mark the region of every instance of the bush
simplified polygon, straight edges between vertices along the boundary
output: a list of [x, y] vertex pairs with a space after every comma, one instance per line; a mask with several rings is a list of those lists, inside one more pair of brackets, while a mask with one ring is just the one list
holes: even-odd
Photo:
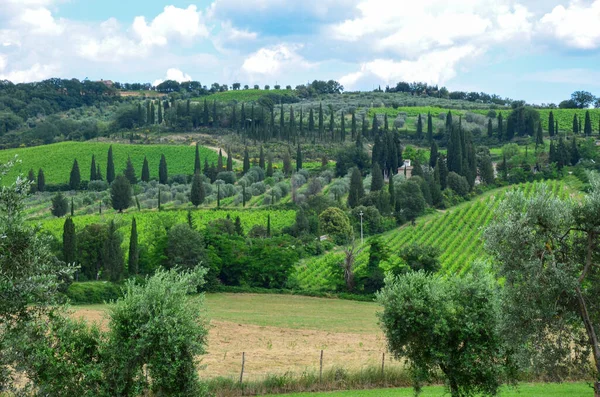
[[227, 184], [234, 184], [236, 180], [235, 173], [231, 171], [222, 171], [224, 172], [219, 172], [216, 179], [224, 181]]
[[447, 179], [447, 186], [457, 194], [462, 197], [466, 197], [469, 191], [469, 186], [468, 182], [465, 177], [459, 175], [454, 172], [449, 172]]
[[65, 294], [72, 304], [100, 304], [109, 302], [117, 299], [122, 296], [121, 288], [118, 284], [102, 281], [93, 281], [89, 282], [77, 282], [70, 285]]
[[107, 190], [109, 186], [107, 182], [99, 180], [89, 181], [87, 188], [91, 191], [96, 191], [98, 192]]

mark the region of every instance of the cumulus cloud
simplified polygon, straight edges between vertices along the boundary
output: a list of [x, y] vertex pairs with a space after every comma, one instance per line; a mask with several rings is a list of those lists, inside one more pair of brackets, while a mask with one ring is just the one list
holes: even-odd
[[580, 1], [572, 0], [567, 7], [560, 5], [556, 6], [551, 12], [544, 15], [541, 19], [538, 28], [541, 33], [558, 40], [570, 47], [583, 50], [596, 49], [600, 47], [600, 0], [596, 0], [592, 3], [588, 5]]
[[[59, 71], [59, 67], [55, 65], [43, 65], [36, 63], [29, 68], [21, 70], [13, 70], [5, 74], [4, 73], [0, 73], [0, 80], [8, 80], [12, 82], [17, 83], [36, 81], [47, 79], [56, 75]], [[2, 72], [2, 68], [0, 68], [0, 72]]]
[[24, 23], [33, 33], [49, 35], [59, 35], [64, 31], [64, 27], [57, 23], [49, 9], [43, 8], [29, 9], [25, 9], [20, 16], [20, 21]]
[[286, 67], [292, 66], [295, 67], [308, 68], [312, 65], [306, 61], [296, 52], [301, 47], [282, 44], [273, 47], [260, 49], [246, 58], [241, 69], [249, 74], [270, 75], [276, 74], [280, 72]]
[[157, 16], [148, 24], [144, 16], [139, 16], [135, 18], [132, 26], [133, 31], [140, 40], [142, 45], [152, 46], [153, 45], [163, 46], [167, 44], [169, 37], [177, 37], [184, 40], [189, 40], [198, 37], [207, 37], [209, 33], [207, 28], [201, 20], [201, 13], [195, 5], [191, 5], [186, 9], [178, 8], [171, 5], [165, 7], [162, 13]]
[[165, 79], [158, 79], [153, 82], [153, 86], [156, 86], [163, 82], [167, 80], [172, 80], [176, 81], [180, 83], [183, 82], [192, 81], [192, 77], [189, 75], [176, 68], [169, 68], [166, 73], [166, 75]]

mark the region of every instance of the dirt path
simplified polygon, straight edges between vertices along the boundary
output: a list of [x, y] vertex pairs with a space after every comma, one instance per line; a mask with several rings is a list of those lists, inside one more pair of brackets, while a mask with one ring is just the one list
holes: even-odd
[[[202, 144], [201, 146], [205, 147], [218, 153], [221, 149], [223, 156], [228, 157], [229, 157], [227, 151], [226, 153], [225, 149], [219, 147], [206, 145]], [[236, 163], [240, 163], [240, 161], [234, 158], [232, 158], [233, 162]], [[196, 142], [192, 142], [191, 141], [190, 146], [194, 146], [198, 143]]]

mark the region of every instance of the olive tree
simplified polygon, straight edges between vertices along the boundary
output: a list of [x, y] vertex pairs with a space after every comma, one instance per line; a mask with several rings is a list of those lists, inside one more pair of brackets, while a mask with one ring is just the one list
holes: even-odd
[[389, 274], [386, 278], [386, 285], [376, 296], [384, 310], [379, 315], [380, 322], [386, 337], [389, 350], [398, 359], [406, 359], [416, 393], [420, 392], [422, 384], [436, 380], [437, 374], [441, 371], [452, 396], [495, 395], [498, 391], [504, 370], [504, 359], [502, 338], [498, 330], [499, 304], [496, 282], [486, 271], [477, 270], [475, 265], [473, 272], [463, 277], [455, 276], [445, 278], [420, 271], [397, 276]]
[[557, 198], [547, 185], [541, 185], [530, 197], [519, 191], [511, 191], [498, 207], [496, 217], [485, 232], [486, 248], [494, 259], [498, 276], [505, 280], [502, 292], [503, 331], [515, 352], [516, 362], [537, 372], [542, 371], [553, 379], [560, 379], [577, 369], [584, 371], [590, 369], [590, 353], [593, 358], [595, 383], [595, 397], [600, 396], [600, 343], [598, 336], [600, 329], [600, 240], [600, 177], [596, 174], [590, 174], [590, 192], [579, 201]]

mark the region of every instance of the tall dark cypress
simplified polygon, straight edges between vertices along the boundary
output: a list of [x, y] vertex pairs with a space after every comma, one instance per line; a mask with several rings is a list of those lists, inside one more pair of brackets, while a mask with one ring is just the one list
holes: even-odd
[[166, 159], [164, 155], [165, 154], [161, 154], [161, 157], [159, 165], [159, 183], [162, 184], [167, 184], [168, 182], [168, 171]]
[[223, 162], [223, 158], [222, 151], [223, 150], [219, 149], [217, 165], [217, 172], [220, 172], [224, 170]]
[[227, 152], [227, 165], [226, 167], [227, 171], [233, 171], [233, 162], [232, 160], [233, 156], [231, 152], [231, 150], [230, 148]]
[[432, 116], [431, 112], [428, 112], [427, 125], [427, 138], [430, 143], [433, 141], [433, 123]]
[[114, 219], [110, 221], [105, 243], [104, 241], [104, 249], [103, 262], [106, 273], [109, 280], [115, 282], [120, 280], [122, 276], [124, 268], [124, 257], [121, 245], [121, 238], [115, 224]]
[[323, 139], [324, 129], [324, 124], [323, 113], [322, 104], [321, 102], [319, 106], [318, 123], [318, 134], [319, 140], [322, 140]]
[[390, 206], [393, 210], [395, 207], [396, 199], [395, 195], [394, 180], [394, 173], [392, 173], [389, 178], [389, 183], [388, 190], [390, 198]]
[[273, 163], [272, 158], [273, 157], [269, 156], [267, 164], [266, 175], [268, 177], [272, 177], [273, 175]]
[[132, 184], [133, 185], [137, 183], [137, 179], [134, 167], [130, 157], [128, 155], [128, 158], [125, 171], [124, 172], [124, 176], [129, 180], [130, 184]]
[[301, 106], [299, 116], [299, 134], [300, 136], [304, 136], [303, 116], [303, 109]]
[[195, 173], [192, 180], [192, 184], [191, 188], [190, 199], [191, 203], [196, 207], [203, 203], [205, 199], [205, 193], [204, 186], [202, 182], [202, 178], [200, 173]]
[[493, 136], [493, 127], [491, 118], [489, 118], [488, 121], [488, 129], [487, 134], [489, 138], [492, 138]]
[[296, 171], [299, 171], [301, 168], [302, 170], [302, 154], [300, 145], [299, 142], [297, 146], [296, 163]]
[[544, 145], [543, 136], [543, 131], [541, 122], [539, 122], [536, 134], [536, 148], [541, 145], [542, 146]]
[[246, 147], [244, 151], [243, 168], [243, 174], [245, 174], [249, 171], [250, 167], [250, 163], [248, 150], [247, 147]]
[[447, 177], [449, 172], [447, 167], [446, 160], [442, 157], [444, 156], [438, 156], [438, 161], [436, 167], [437, 172], [439, 172], [439, 180], [440, 186], [442, 190], [446, 189], [447, 185]]
[[[366, 119], [366, 117], [363, 113], [362, 119], [361, 132], [362, 133], [358, 135], [360, 135], [363, 137], [367, 137], [368, 131], [368, 123]], [[357, 139], [358, 141], [358, 138]]]
[[267, 229], [266, 234], [267, 232], [267, 237], [271, 237], [271, 218], [270, 214], [268, 214], [267, 221]]
[[216, 100], [213, 100], [212, 114], [212, 118], [213, 122], [212, 127], [215, 128], [218, 126], [218, 115], [217, 111]]
[[151, 118], [151, 110], [150, 101], [147, 101], [146, 104], [146, 124], [150, 124], [152, 123]]
[[97, 166], [96, 175], [97, 180], [103, 181], [103, 177], [101, 171], [99, 163]]
[[233, 106], [231, 120], [231, 128], [237, 130], [239, 125], [238, 123], [237, 116], [237, 104], [234, 104]]
[[153, 100], [151, 103], [150, 121], [150, 124], [155, 124], [155, 105]]
[[281, 104], [280, 109], [280, 113], [279, 132], [279, 136], [281, 139], [285, 139], [286, 137], [285, 127], [284, 112], [283, 104]]
[[354, 141], [356, 139], [357, 129], [356, 116], [354, 111], [352, 112], [351, 129], [351, 139]]
[[419, 114], [417, 119], [416, 134], [416, 138], [420, 140], [423, 139], [423, 124], [421, 114]]
[[289, 142], [290, 138], [295, 140], [296, 136], [296, 131], [295, 118], [293, 108], [290, 104], [289, 123], [288, 135], [287, 137]]
[[64, 223], [63, 230], [63, 257], [64, 261], [68, 264], [74, 264], [76, 261], [76, 239], [75, 226], [73, 221], [71, 217], [67, 217]]
[[139, 274], [139, 257], [138, 240], [137, 225], [135, 217], [132, 217], [132, 221], [131, 228], [129, 248], [128, 263], [128, 269], [129, 275], [133, 276]]
[[113, 182], [115, 178], [115, 169], [113, 155], [112, 145], [108, 149], [107, 164], [106, 179], [109, 184]]
[[548, 119], [548, 128], [549, 136], [552, 137], [555, 135], [555, 129], [554, 116], [552, 111], [550, 111]]
[[374, 162], [372, 166], [370, 191], [373, 192], [382, 190], [384, 185], [383, 173], [378, 163]]
[[143, 166], [142, 168], [141, 179], [144, 182], [149, 182], [150, 178], [150, 174], [148, 161], [146, 157], [144, 157]]
[[241, 111], [240, 124], [242, 130], [245, 130], [246, 128], [247, 116], [246, 117], [245, 105], [246, 104], [242, 103]]
[[503, 118], [502, 113], [499, 113], [497, 119], [498, 123], [497, 130], [497, 136], [499, 141], [501, 141], [504, 139], [503, 124]]
[[334, 122], [334, 112], [332, 107], [330, 105], [330, 114], [329, 129], [330, 135], [332, 142], [335, 141]]
[[194, 169], [193, 173], [195, 174], [201, 172], [201, 161], [199, 151], [199, 146], [200, 145], [196, 144], [195, 151]]
[[315, 127], [314, 126], [314, 113], [312, 108], [310, 108], [309, 114], [308, 127], [309, 135], [313, 135]]
[[429, 164], [431, 168], [435, 168], [436, 165], [438, 160], [438, 147], [436, 143], [432, 141], [431, 145], [430, 152]]
[[158, 123], [159, 125], [162, 124], [163, 120], [163, 114], [162, 105], [162, 101], [159, 100], [157, 103], [158, 111]]
[[577, 116], [578, 115], [574, 114], [573, 119], [573, 132], [574, 134], [578, 134], [579, 132], [579, 125], [578, 121]]
[[346, 138], [345, 119], [345, 115], [343, 111], [341, 111], [341, 117], [340, 134], [340, 138], [342, 142], [344, 142]]
[[77, 190], [80, 188], [81, 180], [80, 172], [77, 160], [75, 158], [70, 175], [69, 184], [71, 190]]
[[589, 136], [588, 137], [592, 135], [592, 128], [590, 114], [589, 110], [587, 110], [585, 116], [584, 126], [584, 130], [583, 131], [585, 136]]
[[264, 170], [265, 170], [265, 158], [264, 153], [262, 145], [260, 148], [259, 161], [259, 167]]
[[90, 170], [90, 181], [94, 181], [97, 180], [97, 167], [94, 154], [93, 156], [92, 154], [92, 160]]
[[362, 177], [360, 171], [355, 166], [352, 171], [349, 189], [348, 202], [348, 207], [353, 208], [357, 206], [364, 195], [364, 190]]
[[374, 114], [373, 117], [373, 121], [371, 127], [371, 139], [375, 139], [375, 137], [379, 135], [379, 128], [378, 123], [377, 114]]

